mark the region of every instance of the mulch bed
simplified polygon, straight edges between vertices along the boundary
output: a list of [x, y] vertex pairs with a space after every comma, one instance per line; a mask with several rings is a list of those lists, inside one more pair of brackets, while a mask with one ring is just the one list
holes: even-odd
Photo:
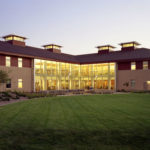
[[18, 102], [22, 101], [29, 100], [29, 99], [25, 97], [21, 97], [20, 99], [10, 99], [10, 101], [0, 101], [0, 106], [3, 106], [9, 104]]

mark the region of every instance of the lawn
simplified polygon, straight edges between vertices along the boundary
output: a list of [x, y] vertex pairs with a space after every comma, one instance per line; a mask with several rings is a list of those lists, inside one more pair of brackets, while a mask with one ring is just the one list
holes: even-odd
[[102, 95], [80, 96], [65, 96], [46, 98], [37, 99], [15, 103], [0, 107], [0, 150], [150, 150], [150, 94], [115, 94], [113, 95]]

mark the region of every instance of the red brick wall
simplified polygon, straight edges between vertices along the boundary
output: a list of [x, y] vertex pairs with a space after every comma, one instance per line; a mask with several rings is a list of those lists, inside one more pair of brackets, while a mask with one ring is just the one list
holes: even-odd
[[139, 70], [139, 69], [143, 69], [143, 61], [139, 61], [137, 62], [136, 63], [136, 69]]
[[18, 67], [18, 57], [11, 56], [11, 66]]
[[119, 62], [118, 65], [118, 70], [130, 70], [131, 68], [131, 62]]
[[[23, 60], [23, 67], [31, 68], [32, 64], [31, 66], [32, 60], [33, 59], [27, 58], [22, 58]], [[16, 67], [18, 67], [18, 58], [20, 58], [22, 57], [10, 56], [11, 58], [11, 66]], [[6, 64], [6, 58], [5, 57], [7, 56], [3, 55], [0, 55], [0, 66], [5, 66]]]
[[28, 58], [23, 58], [23, 67], [26, 67], [31, 68], [31, 63], [32, 59]]
[[[119, 62], [118, 65], [118, 70], [131, 70], [131, 62]], [[143, 61], [137, 61], [136, 64], [136, 70], [140, 70], [143, 69], [143, 63], [144, 59]], [[150, 60], [148, 64], [149, 64], [149, 70], [150, 68]]]
[[5, 66], [5, 56], [4, 55], [0, 55], [0, 66]]
[[9, 41], [7, 42], [13, 44], [11, 45], [16, 45], [25, 47], [25, 42], [13, 40], [11, 41]]

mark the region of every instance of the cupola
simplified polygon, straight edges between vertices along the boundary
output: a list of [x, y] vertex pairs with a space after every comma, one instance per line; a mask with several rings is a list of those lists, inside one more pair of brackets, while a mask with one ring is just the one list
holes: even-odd
[[25, 40], [28, 38], [20, 36], [12, 34], [8, 35], [1, 37], [7, 42], [13, 44], [11, 45], [25, 46]]
[[61, 48], [63, 47], [55, 44], [46, 44], [48, 45], [43, 45], [44, 49], [48, 50], [49, 51], [55, 53], [61, 53]]
[[103, 46], [99, 46], [95, 47], [98, 48], [98, 54], [107, 53], [111, 51], [113, 51], [113, 50], [115, 47], [111, 45], [104, 45]]
[[131, 41], [133, 42], [129, 42], [118, 44], [121, 45], [121, 50], [123, 51], [126, 50], [124, 51], [130, 50], [134, 50], [138, 47], [137, 46], [141, 45], [137, 42], [135, 41]]

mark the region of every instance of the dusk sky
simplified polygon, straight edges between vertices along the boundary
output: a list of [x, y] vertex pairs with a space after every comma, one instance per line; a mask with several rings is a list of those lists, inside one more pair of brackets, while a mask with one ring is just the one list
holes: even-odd
[[118, 50], [120, 48], [117, 43], [132, 41], [136, 41], [142, 44], [142, 47], [150, 47], [150, 0], [0, 0], [0, 37], [9, 34], [15, 34], [27, 37], [27, 45], [35, 46], [36, 47], [40, 47], [45, 44], [53, 43], [63, 46], [62, 50], [64, 53], [77, 54], [93, 53], [97, 52], [96, 46], [100, 45], [109, 44], [116, 46]]

